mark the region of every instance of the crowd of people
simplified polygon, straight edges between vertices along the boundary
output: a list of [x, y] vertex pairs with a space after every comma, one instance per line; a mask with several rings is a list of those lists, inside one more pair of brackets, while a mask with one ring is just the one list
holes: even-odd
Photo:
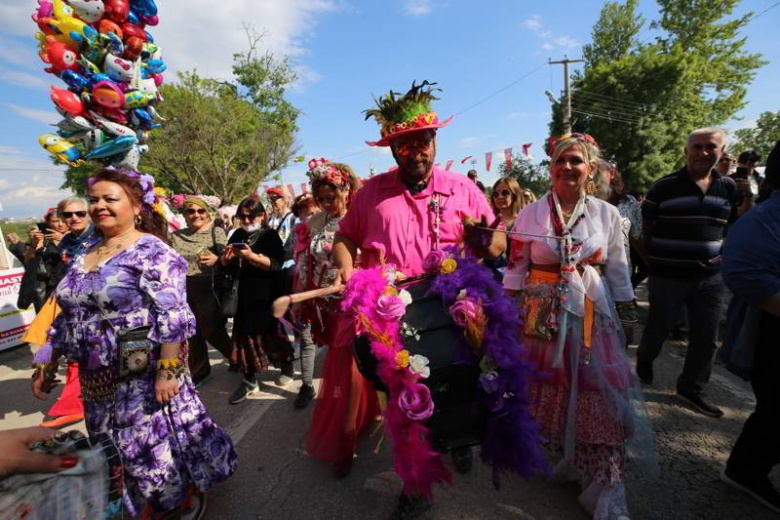
[[[736, 172], [722, 129], [693, 129], [685, 144], [685, 167], [656, 181], [643, 198], [627, 193], [621, 173], [591, 135], [574, 133], [557, 137], [550, 144], [550, 190], [534, 195], [512, 178], [499, 178], [484, 195], [473, 175], [463, 176], [435, 167], [437, 130], [448, 125], [430, 108], [431, 88], [427, 81], [405, 93], [380, 98], [378, 108], [365, 111], [381, 125], [381, 139], [369, 145], [389, 147], [399, 168], [362, 181], [349, 165], [316, 158], [309, 163], [310, 192], [295, 199], [281, 186], [240, 201], [229, 231], [202, 197], [187, 197], [181, 209], [187, 226], [171, 234], [156, 208], [153, 178], [132, 171], [104, 169], [90, 179], [88, 199], [67, 198], [45, 216], [45, 229], [31, 229], [29, 245], [15, 248], [34, 282], [26, 296], [39, 313], [27, 340], [36, 346], [32, 392], [42, 399], [54, 386], [61, 357], [68, 363], [64, 393], [48, 414], [62, 420], [43, 424], [54, 428], [84, 418], [90, 435], [108, 434], [122, 456], [124, 481], [122, 508], [129, 516], [199, 518], [205, 508], [205, 492], [234, 473], [238, 459], [231, 438], [211, 420], [195, 388], [210, 375], [209, 343], [242, 378], [228, 402], [236, 406], [260, 389], [259, 375], [272, 366], [280, 370], [275, 385], [291, 385], [298, 359], [302, 382], [294, 407], [305, 408], [314, 400], [312, 423], [304, 444], [309, 455], [330, 464], [337, 479], [350, 473], [360, 435], [379, 422], [389, 399], [400, 399], [380, 379], [367, 379], [352, 350], [363, 329], [338, 296], [359, 270], [390, 266], [397, 278], [413, 282], [430, 277], [430, 258], [454, 246], [483, 260], [519, 318], [522, 347], [516, 354], [531, 369], [526, 398], [555, 480], [578, 482], [580, 504], [594, 520], [630, 519], [624, 484], [626, 466], [634, 462], [652, 474], [656, 469], [652, 429], [644, 415], [640, 383], [653, 384], [653, 363], [682, 315], [686, 316], [688, 347], [676, 394], [696, 411], [715, 419], [724, 412], [704, 395], [718, 345], [718, 329], [729, 286], [730, 307], [724, 361], [753, 383], [758, 403], [733, 450], [722, 479], [780, 513], [780, 497], [767, 475], [780, 460], [776, 371], [780, 359], [771, 344], [780, 311], [780, 245], [777, 231], [780, 146], [771, 152], [763, 177], [754, 170], [760, 156], [750, 151], [740, 154]], [[73, 460], [31, 458], [29, 467], [18, 460], [21, 443], [47, 436], [43, 430], [0, 436], [11, 458], [0, 463], [0, 471], [57, 471], [74, 466]], [[625, 326], [638, 321], [634, 288], [647, 277], [649, 312], [633, 369], [626, 352]], [[406, 486], [392, 518], [415, 518], [431, 506], [431, 498], [423, 489]], [[454, 469], [467, 473], [473, 462], [469, 444], [450, 448]], [[316, 348], [328, 347], [316, 400], [313, 380]], [[293, 303], [281, 320], [275, 316], [274, 302]]]

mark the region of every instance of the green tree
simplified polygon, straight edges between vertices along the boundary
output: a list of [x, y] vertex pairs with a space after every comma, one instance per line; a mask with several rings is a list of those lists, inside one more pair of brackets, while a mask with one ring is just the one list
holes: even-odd
[[549, 177], [546, 167], [542, 164], [534, 164], [526, 156], [515, 154], [512, 159], [511, 165], [511, 169], [507, 170], [507, 166], [505, 161], [501, 161], [499, 165], [499, 173], [501, 177], [507, 177], [514, 178], [520, 184], [521, 188], [530, 190], [538, 197], [545, 193], [548, 189], [550, 184]]
[[755, 150], [764, 160], [779, 140], [780, 142], [780, 111], [776, 112], [766, 111], [759, 116], [754, 127], [746, 128], [738, 130], [734, 133], [737, 140], [735, 144], [730, 146], [731, 150], [736, 154], [749, 149]]
[[[697, 127], [721, 125], [733, 117], [745, 104], [746, 88], [764, 62], [759, 55], [744, 51], [745, 38], [740, 35], [751, 15], [730, 19], [739, 0], [722, 0], [715, 9], [710, 0], [658, 0], [661, 15], [650, 25], [661, 33], [650, 43], [639, 42], [637, 36], [645, 20], [636, 14], [636, 1], [628, 0], [625, 4], [610, 2], [605, 5], [592, 33], [592, 42], [583, 49], [586, 61], [583, 73], [573, 76], [573, 130], [592, 134], [600, 143], [605, 156], [618, 164], [629, 187], [643, 189], [656, 179], [683, 165], [683, 149], [687, 133]], [[563, 133], [559, 107], [555, 107], [550, 127], [553, 135]]]

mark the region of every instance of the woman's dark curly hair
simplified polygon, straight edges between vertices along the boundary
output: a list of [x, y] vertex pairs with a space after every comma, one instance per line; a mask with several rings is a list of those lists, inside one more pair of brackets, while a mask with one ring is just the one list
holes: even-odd
[[103, 181], [110, 182], [120, 185], [127, 194], [133, 206], [140, 206], [140, 222], [136, 222], [135, 227], [140, 231], [154, 235], [169, 245], [167, 222], [160, 213], [155, 210], [151, 204], [146, 203], [143, 199], [145, 192], [141, 185], [140, 175], [136, 172], [128, 170], [110, 169], [102, 169], [88, 181], [90, 188], [94, 183]]

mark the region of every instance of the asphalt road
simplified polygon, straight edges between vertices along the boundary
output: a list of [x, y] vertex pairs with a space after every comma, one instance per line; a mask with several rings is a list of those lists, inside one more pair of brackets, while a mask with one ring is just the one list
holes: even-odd
[[[234, 407], [226, 401], [239, 380], [213, 352], [213, 376], [200, 387], [200, 393], [214, 419], [228, 430], [236, 443], [240, 459], [237, 474], [211, 492], [207, 519], [388, 519], [402, 485], [391, 470], [391, 456], [387, 439], [380, 443], [381, 433], [362, 440], [352, 474], [336, 481], [328, 467], [306, 456], [302, 448], [311, 417], [311, 408], [296, 411], [292, 405], [300, 384], [299, 380], [285, 388], [274, 387], [275, 370], [266, 374], [262, 393]], [[635, 520], [686, 520], [691, 519], [766, 520], [778, 517], [720, 482], [718, 477], [730, 449], [754, 403], [749, 386], [717, 365], [709, 389], [709, 397], [726, 411], [722, 419], [713, 419], [697, 414], [674, 397], [675, 380], [681, 369], [685, 345], [669, 341], [656, 365], [656, 383], [643, 389], [648, 411], [656, 436], [656, 446], [662, 474], [658, 479], [629, 478], [627, 484], [629, 505]], [[530, 481], [504, 476], [500, 491], [492, 488], [490, 468], [477, 463], [470, 475], [455, 475], [453, 485], [435, 489], [435, 507], [423, 517], [427, 519], [520, 519], [525, 520], [588, 519], [576, 503], [577, 486], [552, 484], [542, 479]], [[39, 424], [47, 407], [29, 394], [29, 350], [24, 347], [0, 353], [0, 429]], [[780, 470], [772, 476], [780, 488]], [[636, 347], [632, 344], [628, 354], [633, 357]], [[326, 352], [318, 353], [319, 365]]]

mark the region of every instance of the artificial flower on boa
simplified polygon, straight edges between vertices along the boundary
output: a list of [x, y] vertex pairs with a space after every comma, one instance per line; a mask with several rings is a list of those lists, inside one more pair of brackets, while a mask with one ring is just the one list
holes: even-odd
[[[424, 269], [434, 278], [428, 293], [439, 296], [450, 310], [455, 324], [464, 330], [464, 336], [480, 361], [482, 372], [479, 381], [482, 396], [481, 403], [488, 412], [486, 430], [481, 452], [482, 460], [493, 467], [493, 484], [498, 487], [501, 472], [510, 472], [526, 477], [536, 472], [547, 473], [546, 458], [542, 450], [539, 429], [531, 414], [528, 393], [529, 369], [522, 360], [519, 317], [513, 302], [507, 297], [489, 269], [481, 264], [476, 257], [458, 248], [432, 251], [424, 261]], [[377, 374], [387, 388], [390, 397], [384, 415], [388, 431], [394, 446], [394, 469], [405, 484], [404, 492], [431, 496], [433, 483], [451, 482], [450, 473], [443, 464], [441, 455], [432, 449], [425, 421], [433, 414], [434, 406], [429, 389], [421, 381], [431, 375], [425, 356], [412, 355], [405, 349], [402, 338], [405, 309], [412, 299], [395, 288], [395, 281], [402, 275], [391, 266], [385, 265], [356, 272], [348, 283], [343, 306], [356, 316], [360, 332], [369, 336], [373, 356], [377, 359]]]

